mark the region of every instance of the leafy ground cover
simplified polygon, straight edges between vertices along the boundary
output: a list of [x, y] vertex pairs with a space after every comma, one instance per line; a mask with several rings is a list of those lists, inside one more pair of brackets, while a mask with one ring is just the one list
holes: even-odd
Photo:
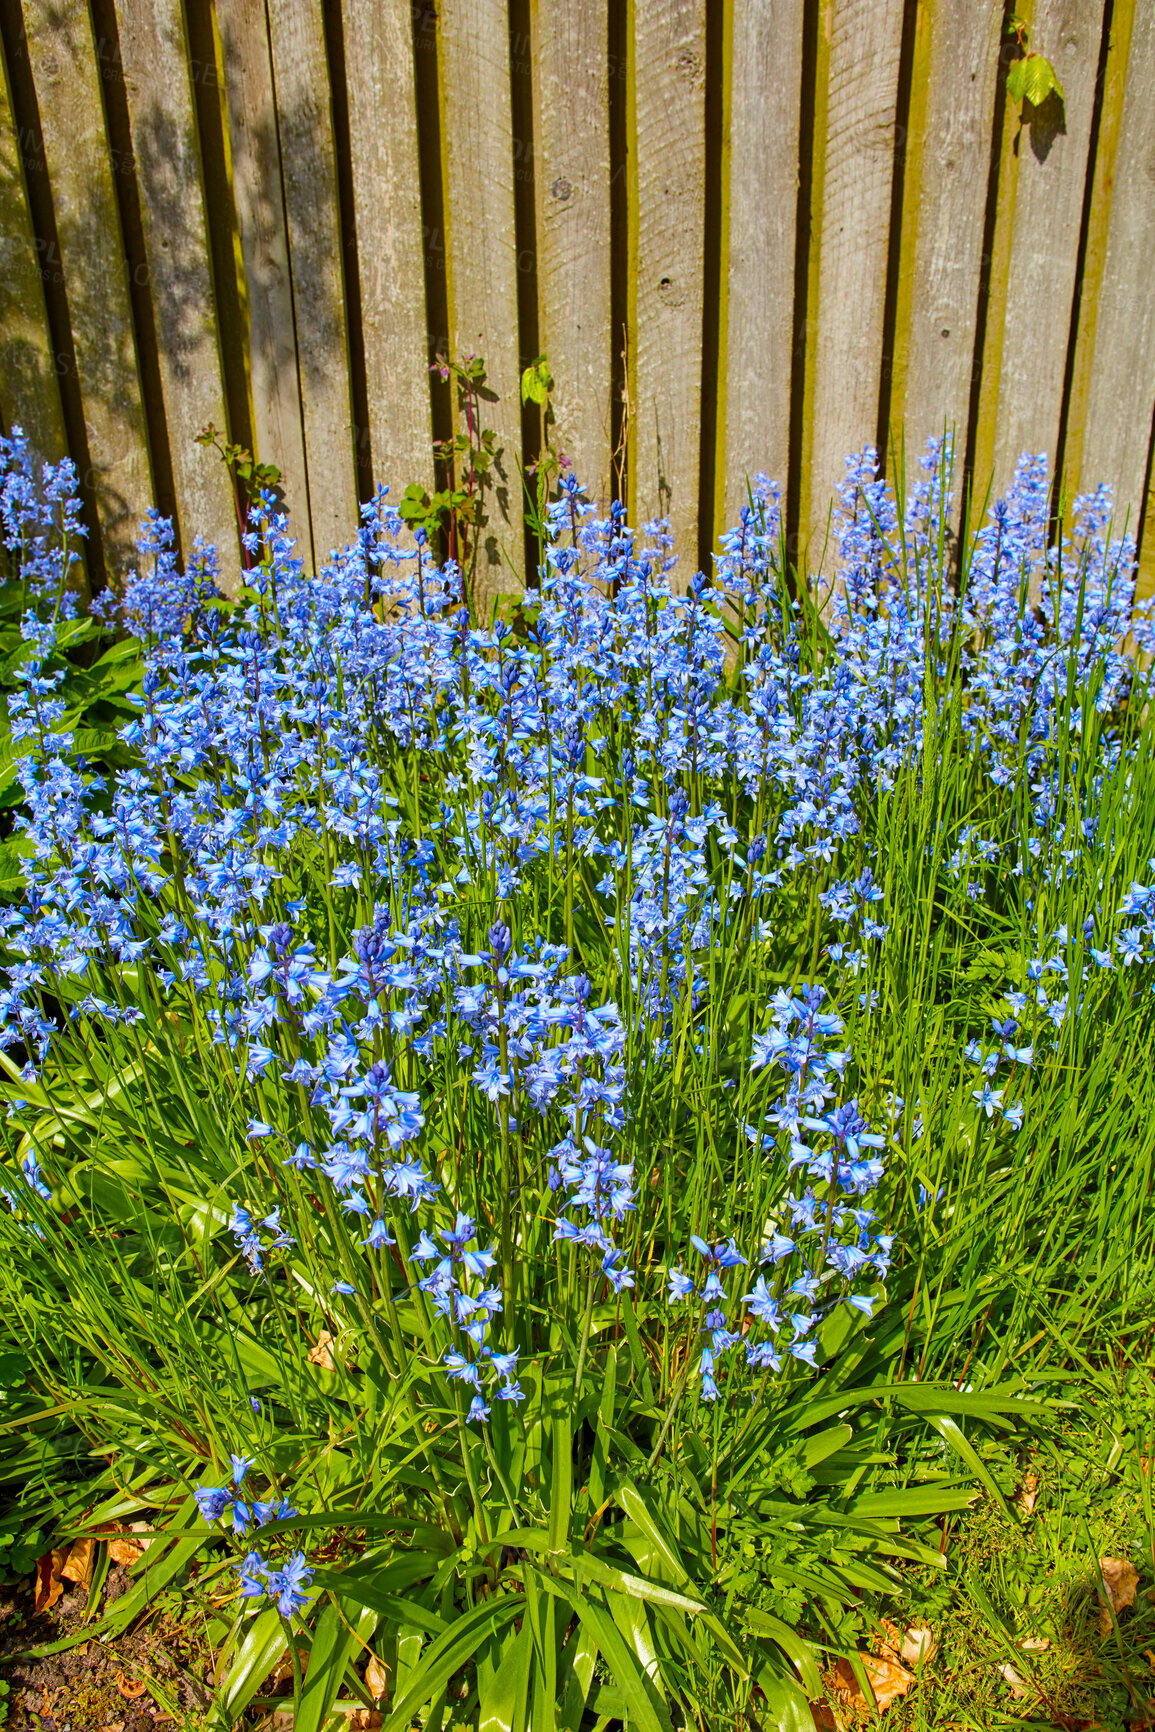
[[[597, 515], [565, 472], [536, 503], [542, 574], [509, 621], [472, 618], [460, 568], [377, 496], [349, 547], [318, 574], [303, 571], [274, 495], [256, 492], [240, 602], [221, 601], [207, 549], [182, 562], [155, 521], [114, 626], [141, 664], [132, 720], [88, 757], [59, 663], [69, 564], [59, 513], [68, 471], [38, 478], [20, 440], [6, 443], [5, 531], [25, 603], [10, 732], [21, 767], [0, 1035], [5, 1169], [0, 1239], [11, 1573], [37, 1569], [32, 1632], [76, 1547], [85, 1605], [12, 1662], [27, 1713], [28, 1668], [154, 1627], [171, 1660], [183, 1606], [196, 1606], [208, 1725], [267, 1713], [276, 1668], [300, 1729], [377, 1716], [385, 1727], [797, 1726], [869, 1712], [871, 1667], [913, 1626], [935, 1641], [886, 1713], [896, 1720], [1142, 1720], [1147, 1600], [1109, 1612], [1116, 1563], [1150, 1587], [1150, 1390], [1154, 805], [1145, 669], [1152, 629], [1103, 491], [1054, 524], [1044, 464], [1024, 458], [1010, 495], [954, 540], [950, 451], [934, 446], [901, 505], [867, 453], [850, 461], [833, 526], [834, 572], [801, 583], [785, 562], [776, 491], [760, 478], [714, 572], [675, 594], [668, 534]], [[162, 1681], [149, 1690], [156, 1713], [203, 1714]]]

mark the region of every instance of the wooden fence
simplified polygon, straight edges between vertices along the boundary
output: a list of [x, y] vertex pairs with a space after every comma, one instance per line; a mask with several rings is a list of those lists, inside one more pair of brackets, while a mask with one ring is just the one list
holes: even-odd
[[622, 484], [637, 519], [668, 511], [686, 564], [705, 559], [758, 468], [783, 481], [794, 545], [820, 538], [846, 453], [901, 428], [909, 451], [949, 425], [970, 473], [1003, 489], [1020, 450], [1047, 451], [1072, 489], [1106, 478], [1135, 526], [1147, 505], [1155, 395], [1155, 0], [1016, 0], [1016, 8], [1061, 78], [1065, 100], [1020, 106], [1006, 86], [1017, 49], [996, 0], [437, 0], [0, 0], [0, 421], [22, 422], [46, 457], [71, 453], [82, 473], [95, 577], [126, 569], [138, 520], [150, 502], [174, 513], [185, 546], [201, 530], [236, 568], [235, 512], [223, 465], [193, 437], [209, 421], [278, 466], [307, 560], [345, 542], [375, 484], [433, 483], [432, 441], [452, 433], [458, 406], [429, 365], [437, 354], [484, 356], [493, 397], [486, 410], [503, 452], [489, 553], [496, 590], [524, 567], [518, 462], [533, 455], [540, 422], [519, 403], [519, 368], [544, 350], [556, 380], [554, 439], [598, 498]]

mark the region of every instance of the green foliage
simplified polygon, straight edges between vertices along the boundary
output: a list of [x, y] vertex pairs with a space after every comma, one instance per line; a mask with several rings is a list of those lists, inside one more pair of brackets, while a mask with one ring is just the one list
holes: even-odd
[[1038, 53], [1030, 52], [1012, 65], [1007, 75], [1007, 90], [1012, 99], [1020, 103], [1028, 103], [1038, 109], [1053, 92], [1061, 102], [1065, 100], [1063, 87], [1050, 61]]
[[1043, 55], [1027, 48], [1029, 28], [1020, 15], [1013, 13], [1006, 20], [1003, 33], [1013, 40], [1021, 56], [1010, 65], [1007, 75], [1007, 91], [1012, 100], [1022, 105], [1027, 104], [1038, 110], [1053, 95], [1061, 105], [1065, 100], [1063, 86], [1051, 62]]

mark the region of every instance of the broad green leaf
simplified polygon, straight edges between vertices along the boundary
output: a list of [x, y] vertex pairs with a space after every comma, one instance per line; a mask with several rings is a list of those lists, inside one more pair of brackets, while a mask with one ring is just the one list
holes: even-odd
[[342, 1684], [347, 1662], [361, 1652], [361, 1644], [369, 1639], [377, 1621], [375, 1612], [363, 1613], [354, 1629], [333, 1600], [326, 1600], [314, 1627], [309, 1652], [309, 1662], [298, 1712], [294, 1724], [294, 1732], [321, 1732]]
[[244, 1634], [218, 1695], [218, 1703], [227, 1725], [231, 1726], [243, 1713], [286, 1648], [285, 1630], [279, 1613], [275, 1607], [262, 1610], [243, 1627]]
[[583, 1596], [563, 1578], [552, 1581], [542, 1577], [543, 1585], [566, 1599], [581, 1621], [587, 1627], [611, 1674], [613, 1681], [623, 1693], [631, 1725], [636, 1725], [643, 1732], [672, 1732], [670, 1720], [662, 1705], [654, 1699], [635, 1654], [622, 1636], [604, 1603], [590, 1595]]
[[927, 1421], [959, 1455], [995, 1502], [1009, 1521], [1013, 1519], [1003, 1496], [986, 1466], [952, 1417], [944, 1414], [927, 1414]]
[[478, 1732], [522, 1732], [526, 1725], [533, 1645], [531, 1629], [527, 1618], [517, 1632], [506, 1630], [492, 1637], [478, 1654], [477, 1669], [478, 1703]]
[[405, 1732], [424, 1704], [442, 1693], [455, 1673], [476, 1655], [484, 1642], [505, 1629], [521, 1609], [519, 1601], [509, 1594], [480, 1604], [455, 1621], [445, 1633], [434, 1640], [423, 1654], [403, 1686], [400, 1682], [382, 1732]]
[[1065, 100], [1063, 87], [1050, 61], [1038, 53], [1030, 52], [1011, 66], [1007, 76], [1007, 92], [1017, 102], [1028, 102], [1036, 108], [1042, 105], [1053, 91], [1061, 101]]

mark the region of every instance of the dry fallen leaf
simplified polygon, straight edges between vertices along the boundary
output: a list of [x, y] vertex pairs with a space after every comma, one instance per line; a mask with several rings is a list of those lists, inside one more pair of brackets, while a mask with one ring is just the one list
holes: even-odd
[[142, 1547], [134, 1540], [121, 1537], [112, 1537], [108, 1543], [109, 1558], [114, 1562], [127, 1567], [136, 1563], [143, 1555]]
[[71, 1546], [61, 1572], [62, 1577], [82, 1587], [87, 1587], [91, 1579], [95, 1540], [89, 1537], [78, 1540]]
[[1020, 1640], [1017, 1645], [1024, 1653], [1039, 1653], [1047, 1651], [1050, 1646], [1050, 1640], [1046, 1638], [1031, 1637]]
[[124, 1697], [131, 1700], [142, 1696], [146, 1689], [145, 1681], [129, 1681], [122, 1670], [118, 1670], [114, 1676], [114, 1684], [119, 1693]]
[[388, 1670], [375, 1655], [371, 1654], [366, 1667], [365, 1676], [366, 1687], [372, 1697], [376, 1700], [380, 1700], [386, 1693], [388, 1682]]
[[44, 1554], [37, 1562], [34, 1586], [34, 1616], [51, 1609], [63, 1594], [62, 1571], [67, 1558], [67, 1551], [60, 1549]]
[[[895, 1661], [865, 1654], [860, 1656], [862, 1666], [880, 1712], [905, 1693], [914, 1682], [913, 1674]], [[847, 1693], [852, 1702], [864, 1702], [865, 1697], [850, 1662], [842, 1658], [835, 1669], [839, 1686]]]
[[1105, 1604], [1100, 1607], [1099, 1627], [1101, 1635], [1105, 1636], [1110, 1632], [1112, 1625], [1111, 1611], [1117, 1617], [1120, 1612], [1134, 1604], [1138, 1582], [1138, 1573], [1134, 1565], [1124, 1559], [1100, 1558], [1099, 1567], [1110, 1606], [1110, 1612]]
[[1032, 1514], [1037, 1496], [1038, 1484], [1037, 1476], [1032, 1472], [1028, 1472], [1024, 1477], [1018, 1490], [1015, 1501], [1018, 1508], [1023, 1514], [1028, 1516]]
[[383, 1715], [375, 1710], [361, 1708], [355, 1711], [350, 1717], [348, 1724], [351, 1732], [378, 1732], [384, 1723]]
[[335, 1369], [333, 1358], [329, 1350], [336, 1340], [330, 1332], [322, 1330], [316, 1344], [310, 1348], [307, 1354], [307, 1362], [329, 1371]]
[[[273, 1689], [293, 1679], [292, 1656], [286, 1647], [267, 1681], [268, 1688]], [[303, 1678], [307, 1671], [309, 1655], [306, 1649], [298, 1648], [297, 1654]]]
[[998, 1669], [1000, 1677], [1010, 1686], [1012, 1695], [1016, 1699], [1021, 1699], [1027, 1694], [1028, 1684], [1009, 1664], [1003, 1664]]
[[881, 1658], [895, 1662], [903, 1661], [909, 1666], [916, 1666], [922, 1661], [929, 1661], [936, 1649], [936, 1642], [929, 1627], [913, 1625], [903, 1629], [888, 1620], [882, 1619], [882, 1628], [886, 1639], [878, 1644]]
[[905, 1632], [900, 1652], [903, 1660], [910, 1666], [916, 1666], [921, 1662], [929, 1662], [937, 1648], [933, 1633], [928, 1627], [918, 1626], [909, 1626]]

